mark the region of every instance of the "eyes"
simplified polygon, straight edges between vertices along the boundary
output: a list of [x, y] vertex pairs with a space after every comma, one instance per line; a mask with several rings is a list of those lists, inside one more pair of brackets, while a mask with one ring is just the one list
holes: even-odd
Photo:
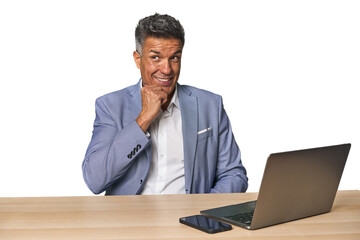
[[176, 61], [176, 62], [180, 60], [180, 57], [176, 56], [172, 56], [170, 59], [170, 60], [175, 61]]
[[[176, 55], [172, 56], [168, 59], [172, 62], [179, 62], [181, 57]], [[160, 62], [161, 60], [160, 56], [158, 55], [154, 55], [149, 57], [155, 62]]]

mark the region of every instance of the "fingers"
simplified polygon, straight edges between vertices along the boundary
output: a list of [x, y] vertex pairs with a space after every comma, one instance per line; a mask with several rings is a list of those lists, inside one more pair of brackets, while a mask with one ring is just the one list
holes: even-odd
[[161, 99], [161, 105], [165, 104], [166, 103], [168, 98], [168, 94], [162, 90], [158, 93]]
[[152, 101], [156, 100], [160, 102], [161, 104], [162, 105], [166, 103], [167, 101], [168, 95], [163, 89], [161, 86], [153, 85], [145, 85], [142, 89], [142, 95], [146, 98], [151, 98], [147, 100], [152, 100]]
[[167, 102], [167, 98], [163, 98], [161, 102], [161, 105], [163, 105]]
[[151, 123], [156, 117], [160, 111], [162, 105], [166, 104], [166, 103], [168, 99], [168, 95], [163, 89], [161, 86], [151, 85], [144, 85], [142, 89], [141, 90], [141, 95], [142, 109], [139, 115], [136, 120], [140, 127], [145, 133]]

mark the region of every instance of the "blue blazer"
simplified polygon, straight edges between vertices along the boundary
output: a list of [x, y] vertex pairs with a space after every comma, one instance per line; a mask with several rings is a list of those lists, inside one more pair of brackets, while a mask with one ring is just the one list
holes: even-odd
[[[82, 165], [84, 180], [91, 191], [96, 194], [106, 191], [106, 195], [127, 195], [140, 194], [147, 178], [152, 159], [151, 138], [147, 137], [135, 121], [142, 108], [141, 102], [140, 81], [136, 85], [102, 96], [96, 100], [96, 118], [94, 122], [93, 134]], [[185, 185], [186, 193], [210, 193], [245, 192], [248, 186], [246, 172], [242, 164], [240, 151], [235, 141], [227, 114], [224, 109], [221, 96], [196, 88], [178, 84], [178, 92], [182, 121], [184, 148]], [[203, 129], [210, 129], [199, 134]]]

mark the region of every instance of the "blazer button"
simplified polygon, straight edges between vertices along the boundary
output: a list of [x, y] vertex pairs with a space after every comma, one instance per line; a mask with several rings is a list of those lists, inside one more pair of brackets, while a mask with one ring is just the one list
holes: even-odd
[[139, 143], [137, 146], [138, 151], [139, 150], [141, 149], [141, 145]]
[[130, 159], [133, 157], [131, 156], [133, 155], [129, 154], [126, 156]]
[[138, 152], [138, 149], [136, 148], [134, 148], [134, 152]]
[[133, 156], [135, 156], [135, 151], [132, 151], [131, 154]]

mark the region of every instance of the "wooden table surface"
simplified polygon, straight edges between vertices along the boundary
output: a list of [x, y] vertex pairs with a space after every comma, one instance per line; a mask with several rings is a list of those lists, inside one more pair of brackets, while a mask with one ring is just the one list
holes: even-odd
[[63, 239], [84, 239], [88, 240], [97, 239], [172, 239], [272, 239], [276, 240], [289, 239], [322, 239], [326, 240], [339, 239], [343, 240], [350, 239], [360, 239], [360, 191], [354, 190], [352, 191], [338, 191], [332, 211], [328, 213], [257, 230], [248, 230], [235, 226], [229, 231], [213, 234], [208, 234], [179, 223], [180, 217], [198, 214], [200, 210], [248, 201], [256, 199], [258, 193], [172, 195], [136, 196], [100, 196], [78, 197], [45, 197], [23, 198], [0, 198], [0, 239], [8, 240], [17, 239], [25, 240], [30, 239], [42, 240]]

